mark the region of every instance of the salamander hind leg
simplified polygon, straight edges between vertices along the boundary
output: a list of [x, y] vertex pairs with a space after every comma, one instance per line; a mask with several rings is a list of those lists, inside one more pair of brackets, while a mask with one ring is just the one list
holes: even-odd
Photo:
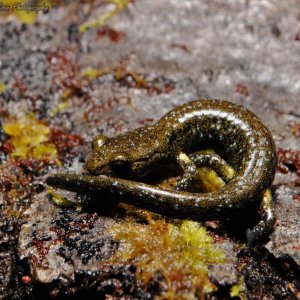
[[212, 192], [217, 191], [223, 188], [235, 175], [235, 170], [221, 157], [212, 149], [198, 151], [190, 155], [190, 159], [196, 164], [198, 168], [197, 181], [197, 188], [199, 188], [201, 192]]
[[180, 180], [178, 181], [176, 189], [179, 190], [189, 190], [196, 179], [199, 181], [201, 188], [204, 192], [208, 192], [215, 191], [220, 189], [234, 177], [235, 173], [234, 169], [229, 166], [226, 161], [221, 158], [217, 153], [212, 150], [202, 150], [189, 155], [189, 156], [184, 153], [180, 153], [177, 158], [177, 160], [184, 172], [184, 174]]
[[197, 166], [202, 167], [207, 167], [213, 170], [227, 183], [233, 178], [235, 174], [235, 170], [219, 155], [213, 150], [209, 149], [210, 150], [205, 150], [199, 151], [194, 153], [189, 156], [190, 158]]
[[252, 229], [247, 229], [246, 238], [247, 236], [247, 244], [248, 248], [254, 243], [258, 241], [270, 234], [274, 228], [274, 226], [276, 219], [273, 200], [272, 194], [270, 189], [265, 189], [263, 192], [261, 205], [260, 206], [260, 220], [258, 224], [251, 230]]
[[197, 173], [197, 167], [191, 159], [185, 153], [181, 152], [177, 157], [177, 161], [183, 170], [184, 172], [183, 176], [178, 180], [176, 188], [178, 190], [184, 190], [184, 191], [188, 190], [191, 186], [196, 177]]

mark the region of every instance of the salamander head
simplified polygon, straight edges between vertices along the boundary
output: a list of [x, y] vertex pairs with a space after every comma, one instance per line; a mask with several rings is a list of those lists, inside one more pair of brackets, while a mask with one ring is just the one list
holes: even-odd
[[160, 144], [154, 140], [149, 143], [141, 132], [141, 130], [137, 130], [111, 138], [101, 135], [96, 137], [92, 142], [92, 152], [85, 165], [86, 170], [95, 175], [109, 175], [128, 178], [131, 177], [137, 177], [149, 170], [149, 164], [151, 164], [155, 153]]

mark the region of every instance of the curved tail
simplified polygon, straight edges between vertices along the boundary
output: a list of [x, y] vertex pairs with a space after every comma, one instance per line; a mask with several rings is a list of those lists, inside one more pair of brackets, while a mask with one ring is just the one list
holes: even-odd
[[161, 188], [140, 182], [133, 181], [101, 175], [97, 176], [90, 175], [56, 174], [46, 178], [46, 183], [51, 186], [64, 189], [75, 192], [98, 194], [104, 196], [112, 196], [121, 202], [129, 204], [164, 215], [182, 219], [187, 218], [197, 220], [209, 220], [218, 218], [221, 214], [223, 216], [228, 212], [235, 208], [239, 208], [244, 201], [239, 201], [244, 199], [228, 199], [228, 195], [225, 188], [217, 192], [205, 193], [193, 193]]

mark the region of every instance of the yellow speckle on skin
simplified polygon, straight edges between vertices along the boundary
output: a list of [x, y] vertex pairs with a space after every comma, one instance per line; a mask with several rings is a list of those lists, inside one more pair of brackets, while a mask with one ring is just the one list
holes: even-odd
[[191, 161], [189, 157], [184, 153], [180, 153], [179, 156], [180, 160], [182, 160], [188, 163], [189, 162]]
[[26, 116], [23, 116], [17, 120], [11, 118], [7, 123], [3, 124], [3, 129], [10, 137], [11, 144], [13, 145], [14, 149], [10, 155], [14, 157], [26, 158], [47, 159], [58, 162], [57, 155], [57, 151], [56, 146], [48, 142], [50, 132], [50, 128], [37, 120], [34, 114], [30, 114]]
[[125, 263], [133, 262], [137, 267], [136, 274], [138, 279], [146, 284], [158, 272], [162, 273], [166, 281], [168, 287], [167, 291], [161, 295], [160, 299], [192, 299], [197, 295], [204, 295], [217, 289], [215, 285], [211, 282], [207, 274], [208, 270], [208, 264], [216, 264], [223, 263], [225, 257], [223, 253], [214, 247], [213, 240], [209, 235], [204, 227], [195, 222], [189, 221], [185, 221], [177, 225], [169, 223], [162, 219], [157, 221], [150, 220], [149, 225], [145, 224], [138, 224], [131, 221], [115, 225], [109, 230], [115, 240], [120, 243], [120, 248], [110, 260]]

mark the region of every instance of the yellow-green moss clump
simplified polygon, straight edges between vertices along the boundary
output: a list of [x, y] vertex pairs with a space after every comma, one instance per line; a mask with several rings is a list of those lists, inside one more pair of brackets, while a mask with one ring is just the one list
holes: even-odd
[[244, 278], [245, 277], [241, 276], [238, 283], [237, 284], [232, 286], [230, 290], [230, 296], [233, 297], [237, 297], [241, 299], [242, 300], [246, 300], [246, 289], [245, 285]]
[[134, 263], [137, 267], [136, 275], [138, 279], [146, 283], [158, 272], [162, 273], [167, 283], [167, 289], [160, 297], [160, 299], [198, 299], [204, 297], [205, 294], [217, 290], [207, 275], [208, 271], [207, 266], [212, 263], [217, 264], [223, 262], [225, 258], [224, 254], [219, 250], [214, 247], [212, 238], [207, 232], [205, 228], [200, 226], [198, 223], [190, 221], [184, 221], [179, 225], [168, 223], [164, 219], [154, 221], [150, 219], [148, 224], [140, 224], [130, 221], [120, 224], [115, 225], [109, 230], [115, 240], [120, 242], [120, 248], [112, 258], [112, 262]]
[[53, 144], [48, 141], [50, 133], [50, 128], [42, 123], [36, 118], [34, 114], [30, 114], [17, 119], [19, 120], [12, 119], [3, 125], [3, 129], [10, 137], [10, 141], [13, 147], [12, 152], [9, 154], [14, 157], [25, 158], [46, 159], [58, 162], [57, 155], [57, 150], [54, 144]]

